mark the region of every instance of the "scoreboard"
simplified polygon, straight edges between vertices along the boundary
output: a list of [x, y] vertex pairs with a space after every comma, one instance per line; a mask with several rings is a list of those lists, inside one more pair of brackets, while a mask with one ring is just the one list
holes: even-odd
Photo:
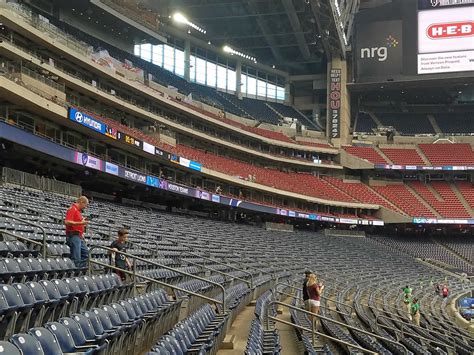
[[417, 74], [447, 73], [451, 72], [474, 71], [474, 3], [468, 0], [460, 1], [424, 0], [418, 0], [418, 41]]

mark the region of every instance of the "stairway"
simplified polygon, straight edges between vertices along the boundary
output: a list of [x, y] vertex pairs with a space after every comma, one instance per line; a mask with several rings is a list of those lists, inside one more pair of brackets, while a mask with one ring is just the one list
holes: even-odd
[[473, 217], [474, 219], [474, 211], [465, 199], [455, 184], [451, 183], [450, 182], [450, 186], [456, 196], [466, 210], [467, 211], [470, 213], [471, 217]]
[[472, 265], [472, 263], [467, 259], [463, 256], [459, 254], [454, 250], [448, 246], [440, 242], [433, 238], [431, 238], [432, 241], [442, 247], [449, 253], [457, 257], [458, 258], [463, 260], [468, 263]]
[[391, 161], [388, 157], [379, 147], [375, 146], [374, 147], [375, 151], [385, 159], [388, 163], [393, 165], [394, 164], [393, 161]]
[[443, 133], [436, 120], [434, 116], [430, 114], [427, 115], [427, 116], [433, 128], [437, 135], [438, 134], [443, 134]]
[[415, 148], [418, 154], [421, 158], [422, 159], [426, 166], [432, 166], [431, 162], [428, 159], [424, 154], [420, 148], [419, 149], [418, 145], [415, 145]]
[[407, 189], [426, 207], [438, 218], [442, 218], [442, 216], [428, 203], [408, 184], [406, 184]]

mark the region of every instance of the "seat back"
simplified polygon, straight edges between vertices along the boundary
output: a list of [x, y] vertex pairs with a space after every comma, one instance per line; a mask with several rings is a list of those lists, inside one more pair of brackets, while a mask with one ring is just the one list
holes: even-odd
[[0, 341], [0, 354], [3, 355], [22, 355], [20, 350], [16, 346], [9, 342], [5, 341]]
[[45, 354], [39, 341], [35, 338], [29, 334], [23, 333], [19, 333], [14, 335], [10, 338], [10, 342], [16, 346], [20, 350], [22, 355], [45, 355]]
[[75, 344], [71, 334], [67, 328], [62, 324], [58, 322], [51, 322], [46, 324], [46, 328], [52, 333], [54, 334], [58, 342], [60, 347], [63, 352], [68, 353], [75, 352]]
[[62, 351], [56, 338], [48, 329], [41, 327], [36, 328], [29, 329], [29, 334], [38, 340], [43, 350], [46, 355], [62, 355]]

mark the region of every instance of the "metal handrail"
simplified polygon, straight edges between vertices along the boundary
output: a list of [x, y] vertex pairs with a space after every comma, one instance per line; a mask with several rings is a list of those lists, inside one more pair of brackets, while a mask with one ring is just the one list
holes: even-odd
[[141, 248], [149, 251], [153, 253], [151, 254], [154, 255], [156, 257], [158, 254], [158, 243], [152, 240], [147, 240], [147, 242], [151, 242], [155, 243], [156, 247], [155, 250], [147, 246], [142, 245], [138, 243], [130, 241], [127, 241], [127, 243], [131, 245], [140, 247]]
[[[135, 255], [120, 251], [116, 251], [108, 247], [95, 245], [89, 249], [89, 263], [91, 260], [90, 255], [92, 255], [92, 250], [97, 249], [102, 249], [107, 250], [111, 252], [118, 253], [127, 257], [160, 267], [161, 268], [175, 272], [182, 275], [208, 283], [220, 288], [222, 292], [222, 304], [224, 312], [226, 311], [226, 292], [224, 286], [218, 283], [209, 280], [180, 270], [164, 265], [154, 262], [148, 260]], [[190, 292], [188, 291], [185, 290], [185, 292]], [[139, 277], [146, 278], [141, 276]]]
[[[278, 317], [269, 316], [269, 320], [270, 319], [274, 321], [282, 323], [293, 327], [299, 329], [312, 333], [314, 335], [318, 335], [335, 342], [338, 343], [357, 349], [366, 353], [372, 354], [376, 354], [378, 353], [372, 351], [350, 343], [339, 339], [314, 330], [314, 326], [313, 325], [313, 329], [310, 329], [290, 322], [280, 319], [276, 318]], [[314, 342], [313, 345], [314, 347]]]
[[[253, 275], [247, 271], [228, 264], [222, 262], [214, 259], [213, 258], [209, 258], [193, 252], [184, 250], [186, 251], [182, 251], [179, 256], [182, 257], [180, 256], [184, 253], [202, 258], [203, 259], [214, 262], [221, 265], [228, 266], [228, 267], [238, 271], [240, 271], [250, 276], [251, 281], [250, 282], [250, 288], [253, 288], [254, 281], [253, 279]], [[188, 249], [190, 248], [188, 247], [187, 247]]]
[[[336, 313], [344, 315], [350, 317], [350, 314], [343, 312], [340, 311], [336, 309], [332, 309], [326, 306], [320, 305], [320, 308], [328, 309], [328, 310], [336, 312]], [[287, 293], [283, 291], [276, 290], [276, 292], [293, 298], [293, 299], [301, 301], [303, 299], [300, 297], [298, 297], [294, 295]]]
[[[415, 338], [429, 342], [444, 346], [448, 348], [453, 349], [455, 352], [455, 347], [446, 344], [441, 342], [420, 336], [416, 334], [410, 333], [409, 336]], [[399, 329], [382, 324], [378, 322], [374, 325], [384, 328], [392, 330], [399, 333], [403, 336], [404, 336], [403, 326], [402, 329]]]
[[[420, 329], [427, 332], [431, 332], [436, 334], [437, 335], [446, 336], [446, 334], [443, 334], [430, 329], [421, 327], [414, 324], [407, 324], [407, 322], [404, 322], [398, 319], [394, 319], [383, 315], [376, 315], [376, 324], [381, 324], [378, 322], [379, 318], [384, 318], [389, 320], [393, 322], [396, 322], [401, 323], [401, 330], [397, 330], [403, 332], [403, 325], [408, 326], [416, 329]], [[433, 340], [419, 336], [416, 336], [424, 340], [433, 342], [444, 346], [450, 347], [455, 348], [451, 346], [444, 343]], [[416, 335], [410, 334], [410, 336], [414, 336]]]
[[[338, 301], [339, 300], [334, 300], [326, 296], [320, 295], [321, 299], [324, 299], [335, 303], [338, 304], [344, 305], [344, 306], [349, 308], [351, 315], [353, 312], [353, 306], [344, 302]], [[303, 291], [303, 289], [299, 287], [295, 286], [291, 286], [294, 288], [300, 291]]]
[[[315, 313], [310, 312], [289, 304], [278, 301], [270, 301], [267, 306], [266, 314], [267, 316], [266, 328], [269, 329], [268, 319], [279, 321], [276, 317], [269, 316], [270, 306], [276, 304], [290, 308], [317, 318], [331, 322], [336, 324], [362, 333], [384, 341], [396, 344], [403, 347], [408, 354], [408, 349], [404, 345], [397, 342], [386, 337], [381, 336], [356, 327], [352, 326], [346, 324], [332, 319]], [[372, 354], [376, 354], [378, 353], [362, 348], [358, 348], [361, 350]], [[357, 347], [352, 344], [347, 346]], [[310, 331], [315, 334], [314, 330]]]
[[[408, 319], [407, 318], [398, 314], [387, 311], [385, 309], [381, 309], [367, 304], [367, 307], [371, 308], [372, 310], [376, 310], [380, 312], [382, 312], [398, 319], [404, 320]], [[443, 329], [443, 328], [432, 326], [430, 323], [431, 328], [434, 329]], [[428, 328], [424, 328], [420, 327], [420, 328], [431, 331], [435, 331]], [[448, 332], [451, 336], [451, 331], [449, 331]], [[406, 323], [410, 323], [407, 321], [403, 322]], [[376, 317], [377, 319], [377, 314]]]
[[[107, 267], [114, 270], [120, 271], [133, 276], [135, 282], [136, 278], [141, 278], [151, 282], [159, 284], [159, 285], [171, 288], [171, 289], [181, 291], [194, 296], [219, 304], [223, 305], [223, 310], [224, 308], [223, 302], [197, 293], [181, 288], [178, 286], [173, 285], [160, 281], [156, 279], [141, 275], [136, 273], [136, 269], [134, 266], [133, 271], [126, 270], [109, 264], [94, 260], [89, 260], [89, 262], [100, 266]], [[90, 263], [89, 266], [90, 269]]]
[[1, 229], [0, 230], [0, 234], [10, 235], [11, 236], [25, 241], [29, 243], [39, 245], [42, 249], [43, 245], [43, 244], [39, 242], [26, 237], [17, 235], [8, 231], [9, 230]]
[[43, 237], [43, 245], [42, 254], [43, 258], [46, 258], [46, 254], [47, 250], [46, 245], [46, 233], [45, 229], [41, 226], [37, 224], [12, 215], [2, 212], [0, 212], [0, 216], [11, 218], [22, 222], [27, 224], [38, 228], [42, 231]]
[[246, 280], [232, 275], [228, 273], [212, 268], [203, 264], [202, 264], [187, 260], [183, 261], [185, 262], [194, 265], [199, 266], [203, 268], [222, 275], [227, 276], [234, 279], [247, 283], [250, 287], [251, 288], [252, 288], [252, 284], [251, 281]]

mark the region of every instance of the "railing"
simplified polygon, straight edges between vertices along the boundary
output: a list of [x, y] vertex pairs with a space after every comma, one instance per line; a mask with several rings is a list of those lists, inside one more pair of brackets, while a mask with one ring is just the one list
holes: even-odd
[[204, 269], [223, 275], [243, 282], [248, 284], [251, 289], [252, 289], [252, 282], [241, 278], [237, 277], [225, 272], [209, 267], [209, 266], [194, 262], [189, 260], [185, 260], [184, 262], [185, 262], [192, 265], [198, 266]]
[[[350, 314], [354, 313], [353, 312], [353, 306], [347, 303], [341, 302], [337, 300], [334, 300], [326, 296], [320, 295], [321, 299], [324, 299], [328, 301], [332, 302], [336, 304], [340, 304], [350, 309]], [[293, 286], [289, 286], [297, 290], [302, 291], [303, 291], [303, 289], [299, 287]], [[282, 282], [281, 284], [283, 284]]]
[[[302, 298], [291, 294], [283, 291], [276, 290], [277, 293], [290, 297], [298, 301], [302, 301], [303, 300]], [[347, 313], [339, 311], [340, 310], [335, 309], [331, 309], [331, 308], [326, 306], [320, 305], [320, 308], [327, 309], [331, 311], [333, 311], [339, 314], [350, 317], [351, 315]]]
[[14, 216], [11, 215], [3, 212], [0, 212], [0, 216], [1, 216], [17, 220], [40, 229], [41, 230], [43, 235], [42, 250], [42, 254], [43, 258], [46, 258], [47, 250], [46, 241], [47, 237], [46, 236], [46, 232], [44, 228], [36, 223]]
[[[214, 259], [212, 258], [205, 257], [199, 254], [189, 251], [182, 251], [180, 255], [178, 256], [182, 257], [180, 256], [185, 253], [189, 255], [195, 256], [206, 260], [211, 261], [217, 264], [223, 265], [235, 270], [240, 271], [250, 276], [251, 282], [250, 280], [250, 287], [252, 290], [253, 286], [253, 275], [247, 271], [233, 266]], [[235, 278], [243, 281], [247, 283], [249, 283], [247, 280], [242, 279], [235, 277], [233, 278]], [[201, 266], [203, 265], [197, 264]]]
[[[398, 314], [390, 312], [384, 309], [379, 308], [369, 305], [367, 301], [367, 307], [368, 307], [373, 310], [374, 310], [388, 314], [393, 317], [401, 320], [405, 320], [405, 323], [408, 323], [405, 317], [401, 316]], [[446, 330], [448, 329], [445, 329], [434, 326], [430, 324], [430, 328], [422, 328], [428, 331], [431, 331], [431, 329]], [[398, 310], [400, 309], [392, 306], [382, 304], [383, 305], [392, 309]], [[371, 302], [374, 302], [378, 304], [381, 304], [380, 302], [374, 300]], [[450, 331], [447, 332], [451, 335]], [[431, 314], [430, 317], [432, 316]]]
[[142, 244], [130, 241], [127, 241], [127, 243], [133, 246], [136, 246], [143, 249], [151, 252], [152, 254], [152, 255], [156, 257], [158, 254], [158, 244], [156, 241], [152, 240], [147, 240], [148, 243], [151, 242], [155, 244], [155, 249], [153, 249], [147, 246], [142, 245]]
[[59, 84], [50, 79], [47, 78], [32, 70], [21, 65], [20, 68], [21, 73], [31, 77], [40, 82], [57, 90], [63, 92], [65, 92], [65, 84]]
[[[390, 329], [396, 332], [400, 332], [403, 337], [404, 331], [404, 326], [406, 327], [408, 323], [398, 320], [382, 315], [376, 315], [376, 325], [379, 326]], [[407, 331], [410, 331], [409, 336], [423, 340], [427, 342], [436, 344], [441, 345], [447, 348], [449, 348], [455, 351], [455, 340], [452, 339], [454, 346], [449, 345], [443, 342], [435, 340], [420, 336], [421, 335], [413, 334], [408, 327]], [[379, 318], [384, 318], [396, 323], [401, 323], [401, 329], [393, 328], [379, 322]], [[446, 336], [447, 335], [429, 329], [418, 326], [414, 324], [409, 324], [409, 327], [422, 330], [428, 332], [434, 333], [438, 335]]]
[[[183, 271], [164, 265], [139, 257], [135, 255], [120, 251], [117, 251], [108, 247], [94, 245], [89, 250], [89, 255], [92, 255], [92, 251], [96, 249], [101, 249], [106, 250], [111, 253], [117, 253], [133, 260], [132, 269], [133, 269], [132, 274], [135, 282], [138, 277], [146, 280], [155, 282], [175, 290], [181, 291], [185, 293], [217, 303], [222, 305], [224, 313], [226, 310], [226, 292], [224, 287], [220, 284]], [[136, 261], [139, 261], [153, 265], [182, 275], [211, 284], [221, 289], [222, 293], [222, 301], [218, 301], [191, 291], [153, 279], [136, 273]], [[110, 267], [111, 265], [92, 260], [89, 256], [88, 262], [89, 266], [89, 274], [92, 270], [91, 263], [103, 266]], [[123, 269], [117, 268], [121, 271]]]
[[2, 167], [2, 178], [4, 183], [10, 183], [22, 186], [30, 187], [38, 190], [51, 192], [69, 196], [80, 196], [82, 192], [82, 188], [80, 186], [67, 183], [28, 173], [5, 167]]
[[0, 234], [7, 235], [8, 235], [17, 239], [28, 242], [29, 243], [34, 245], [38, 245], [41, 248], [43, 248], [43, 244], [39, 242], [23, 236], [17, 235], [6, 230], [2, 229], [0, 229]]
[[315, 342], [315, 335], [318, 335], [349, 347], [357, 349], [369, 354], [378, 354], [371, 350], [363, 348], [359, 346], [327, 335], [316, 330], [315, 329], [315, 323], [312, 319], [312, 329], [299, 326], [287, 321], [282, 320], [270, 315], [271, 306], [275, 304], [295, 310], [319, 319], [334, 323], [335, 324], [367, 335], [403, 347], [408, 354], [408, 349], [402, 344], [386, 337], [381, 336], [356, 327], [352, 326], [346, 324], [321, 315], [307, 311], [292, 305], [278, 301], [271, 301], [267, 304], [266, 313], [267, 316], [266, 325], [267, 330], [270, 330], [269, 320], [280, 322], [312, 333], [313, 337], [313, 346]]

